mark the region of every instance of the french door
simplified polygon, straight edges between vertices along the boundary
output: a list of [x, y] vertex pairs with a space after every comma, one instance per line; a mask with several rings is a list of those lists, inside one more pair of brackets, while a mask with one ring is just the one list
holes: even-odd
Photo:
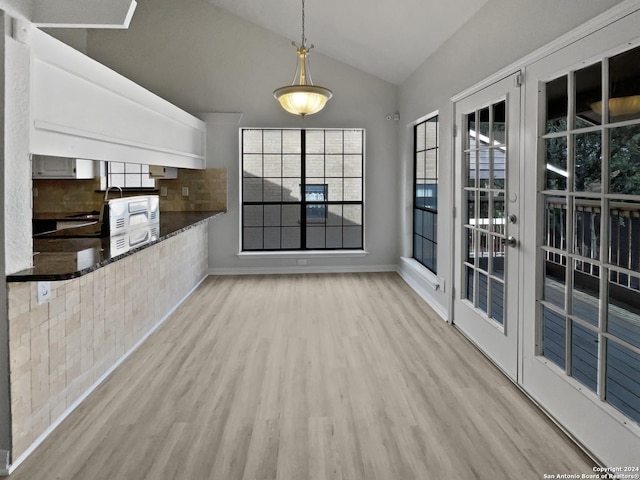
[[454, 297], [453, 323], [509, 376], [518, 381], [518, 306], [520, 225], [519, 156], [520, 89], [515, 74], [455, 103], [456, 141], [456, 214], [455, 228], [456, 236], [455, 269], [457, 281]]

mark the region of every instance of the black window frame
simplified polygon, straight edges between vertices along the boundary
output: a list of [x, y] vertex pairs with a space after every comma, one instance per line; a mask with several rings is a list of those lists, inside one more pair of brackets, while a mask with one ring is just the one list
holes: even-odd
[[[431, 272], [437, 275], [437, 245], [438, 192], [440, 152], [440, 140], [439, 113], [434, 113], [414, 125], [413, 146], [413, 180], [412, 240], [412, 257]], [[435, 153], [434, 177], [426, 176], [426, 161], [427, 152]], [[418, 183], [418, 165], [420, 154], [424, 154], [425, 164], [422, 171], [425, 173], [421, 180], [433, 180], [433, 183]], [[430, 122], [435, 123], [435, 145], [429, 145], [427, 127]], [[420, 187], [428, 187], [429, 185], [434, 186], [434, 196], [418, 196]], [[419, 146], [420, 127], [424, 125], [424, 146]], [[429, 205], [417, 199], [433, 198]]]
[[[241, 175], [240, 196], [241, 209], [240, 220], [240, 252], [336, 251], [347, 250], [364, 251], [364, 216], [365, 180], [364, 176], [365, 162], [365, 130], [361, 128], [240, 128], [240, 171]], [[284, 200], [284, 186], [279, 201], [268, 201], [264, 199], [265, 188], [264, 183], [266, 179], [279, 177], [269, 177], [263, 174], [259, 177], [263, 182], [262, 200], [248, 200], [245, 190], [245, 180], [259, 178], [253, 175], [248, 175], [245, 166], [245, 158], [250, 155], [262, 155], [264, 168], [264, 157], [270, 155], [264, 151], [264, 133], [268, 132], [300, 132], [299, 177], [285, 175], [283, 162], [280, 181], [296, 179], [300, 200]], [[327, 157], [331, 156], [326, 151], [326, 142], [324, 154], [310, 153], [309, 155], [323, 156], [325, 175], [307, 179], [307, 135], [309, 131], [324, 132], [324, 138], [327, 139], [327, 132], [342, 132], [342, 151], [338, 154], [343, 159], [341, 176], [330, 176], [327, 172]], [[263, 135], [263, 145], [262, 154], [245, 152], [244, 134], [249, 131], [260, 131]], [[359, 157], [359, 176], [345, 176], [345, 160], [347, 156]], [[346, 148], [345, 132], [357, 132], [360, 136], [358, 153], [351, 152]], [[356, 191], [359, 191], [359, 200], [345, 200], [345, 179], [356, 180]], [[307, 186], [323, 186], [325, 190], [325, 200], [314, 199], [308, 201], [306, 193]], [[343, 187], [341, 200], [329, 200], [328, 196], [331, 191], [331, 180], [340, 179]], [[266, 208], [276, 209], [280, 207], [280, 225], [265, 224]], [[247, 244], [246, 231], [253, 228], [256, 235], [262, 228], [262, 245], [258, 247]], [[278, 247], [269, 244], [265, 249], [267, 228], [280, 229]], [[254, 208], [258, 219], [262, 214], [262, 224], [251, 225], [247, 223], [247, 208]], [[293, 235], [294, 245], [288, 244], [289, 239], [283, 239], [285, 229], [291, 229], [299, 227], [299, 243]], [[323, 245], [313, 244], [313, 235], [309, 235], [309, 229], [324, 229]], [[288, 207], [292, 213], [297, 206], [297, 221], [285, 224], [283, 210]], [[357, 212], [358, 221], [350, 223], [344, 210], [351, 207]], [[309, 210], [315, 208], [324, 211], [324, 218], [307, 218]], [[335, 215], [330, 221], [332, 206], [342, 206], [342, 215]], [[339, 229], [340, 246], [335, 244], [335, 237], [331, 238], [329, 232], [335, 232]], [[334, 217], [340, 217], [340, 225]], [[288, 154], [281, 153], [283, 158]], [[262, 205], [262, 213], [258, 212]]]

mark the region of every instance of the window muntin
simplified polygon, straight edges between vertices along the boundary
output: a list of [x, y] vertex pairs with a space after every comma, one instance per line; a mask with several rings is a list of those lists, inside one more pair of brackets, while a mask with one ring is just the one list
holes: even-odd
[[107, 163], [107, 187], [136, 188], [155, 188], [155, 183], [154, 179], [149, 177], [149, 165], [144, 165], [131, 163], [113, 162], [111, 161]]
[[364, 129], [241, 129], [242, 147], [241, 157], [242, 165], [242, 251], [322, 250], [363, 249], [364, 185]]
[[413, 187], [414, 195], [413, 224], [413, 257], [432, 272], [437, 273], [437, 236], [439, 145], [439, 123], [438, 116], [436, 115], [414, 126], [414, 183]]
[[636, 48], [546, 82], [544, 102], [546, 114], [545, 132], [542, 136], [545, 171], [542, 196], [544, 234], [540, 248], [544, 278], [541, 302], [539, 353], [583, 385], [601, 400], [612, 405], [636, 422], [640, 422], [640, 168], [640, 48]]

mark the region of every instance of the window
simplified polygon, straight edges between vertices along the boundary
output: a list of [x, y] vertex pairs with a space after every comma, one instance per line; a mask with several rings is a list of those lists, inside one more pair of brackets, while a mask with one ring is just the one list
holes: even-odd
[[640, 423], [640, 105], [640, 48], [636, 48], [547, 82], [544, 90], [545, 122], [541, 137], [543, 143], [541, 158], [545, 171], [541, 200], [544, 210], [542, 221], [544, 237], [540, 251], [543, 286], [540, 301], [541, 346], [539, 353], [602, 400], [612, 405], [634, 421]]
[[323, 250], [363, 249], [364, 147], [364, 129], [241, 129], [242, 191], [242, 226], [241, 251]]
[[439, 121], [436, 115], [414, 126], [414, 199], [413, 222], [413, 258], [433, 272], [437, 273], [437, 219], [438, 207], [437, 203], [438, 189], [438, 164], [439, 150], [438, 137]]
[[136, 188], [155, 188], [155, 180], [149, 177], [149, 169], [148, 165], [144, 165], [131, 163], [111, 162], [107, 162], [107, 187]]

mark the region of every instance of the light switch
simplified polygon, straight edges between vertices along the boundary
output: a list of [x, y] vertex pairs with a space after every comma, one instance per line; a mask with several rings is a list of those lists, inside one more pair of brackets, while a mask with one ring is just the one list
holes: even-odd
[[189, 196], [189, 188], [188, 186], [184, 186], [183, 188], [182, 186], [182, 195], [185, 196]]
[[160, 195], [163, 196], [167, 196], [168, 194], [167, 188], [166, 186], [162, 186], [161, 188], [160, 186]]

